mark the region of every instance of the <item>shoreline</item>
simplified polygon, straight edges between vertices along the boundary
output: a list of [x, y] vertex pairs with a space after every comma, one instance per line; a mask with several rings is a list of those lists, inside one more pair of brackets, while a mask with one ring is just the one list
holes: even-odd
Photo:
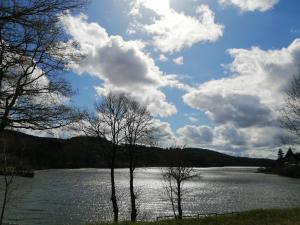
[[270, 174], [286, 177], [298, 179], [300, 178], [300, 166], [296, 165], [292, 165], [294, 166], [289, 166], [271, 167], [264, 167], [258, 168], [257, 172], [259, 173]]
[[[180, 220], [178, 219], [169, 219], [147, 222], [143, 221], [139, 221], [134, 223], [129, 221], [121, 221], [117, 224], [122, 225], [134, 225], [132, 224], [141, 225], [267, 225], [300, 225], [300, 208], [275, 208], [271, 209], [258, 209], [235, 213], [231, 214], [231, 213], [220, 215], [211, 215], [201, 218], [184, 218]], [[113, 225], [117, 223], [110, 222], [112, 223], [99, 222], [97, 223], [88, 223], [85, 225]]]

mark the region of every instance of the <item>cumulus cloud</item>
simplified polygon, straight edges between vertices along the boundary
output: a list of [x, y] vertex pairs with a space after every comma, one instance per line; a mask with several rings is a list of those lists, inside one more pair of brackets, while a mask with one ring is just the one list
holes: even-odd
[[289, 143], [290, 144], [292, 140], [290, 139], [291, 137], [289, 133], [284, 129], [279, 127], [267, 126], [265, 127], [252, 127], [248, 128], [245, 130], [247, 135], [248, 143], [255, 148], [266, 148], [273, 149], [279, 146], [284, 145]]
[[175, 58], [174, 57], [173, 62], [178, 65], [183, 65], [184, 63], [183, 58], [181, 55], [180, 57]]
[[176, 137], [180, 144], [192, 147], [206, 148], [225, 153], [226, 154], [253, 157], [261, 157], [276, 158], [278, 148], [286, 148], [291, 145], [294, 141], [290, 135], [284, 128], [268, 126], [264, 127], [252, 127], [242, 128], [236, 127], [231, 124], [224, 124], [215, 127], [187, 125], [177, 130], [177, 135]]
[[74, 65], [74, 69], [80, 73], [86, 72], [103, 80], [103, 84], [95, 89], [99, 95], [106, 95], [109, 91], [124, 92], [145, 104], [149, 105], [149, 110], [155, 114], [162, 116], [167, 116], [176, 113], [177, 109], [173, 104], [168, 102], [165, 95], [160, 89], [165, 86], [178, 81], [172, 80], [175, 76], [166, 76], [155, 64], [154, 60], [144, 50], [145, 44], [140, 41], [126, 41], [120, 36], [109, 36], [104, 28], [96, 23], [89, 23], [86, 16], [82, 14], [78, 16], [67, 15], [61, 20], [67, 31], [80, 46], [80, 50], [85, 56], [81, 63]]
[[220, 125], [214, 129], [214, 133], [216, 141], [215, 142], [216, 146], [218, 144], [234, 146], [241, 146], [246, 145], [246, 134], [242, 131], [237, 129], [233, 126], [227, 125]]
[[160, 54], [159, 59], [161, 62], [165, 62], [169, 60], [168, 59], [164, 54]]
[[288, 90], [292, 79], [300, 70], [300, 39], [296, 39], [286, 48], [271, 50], [263, 50], [258, 47], [253, 47], [250, 49], [231, 49], [227, 51], [233, 58], [233, 62], [226, 66], [231, 75], [225, 78], [209, 81], [202, 84], [197, 88], [191, 89], [183, 97], [184, 102], [193, 108], [204, 111], [209, 118], [219, 127], [214, 129], [215, 145], [222, 143], [232, 147], [244, 144], [245, 148], [274, 148], [285, 144], [290, 135], [278, 125], [278, 119], [280, 115], [279, 110], [283, 105], [287, 90]]
[[187, 15], [183, 12], [178, 12], [171, 7], [170, 0], [155, 1], [149, 0], [135, 0], [132, 5], [131, 15], [136, 16], [142, 16], [142, 10], [149, 10], [154, 14], [154, 18], [151, 23], [145, 24], [136, 19], [132, 24], [130, 30], [140, 30], [153, 36], [153, 43], [156, 48], [163, 52], [170, 52], [170, 53], [182, 50], [184, 48], [190, 47], [194, 44], [201, 42], [213, 42], [219, 39], [223, 34], [223, 25], [215, 23], [215, 16], [213, 11], [206, 5], [199, 5], [196, 10], [196, 16], [191, 16]]
[[181, 142], [185, 144], [191, 145], [195, 145], [211, 143], [213, 139], [213, 132], [211, 128], [207, 126], [201, 126], [187, 125], [183, 127], [178, 129], [177, 132], [179, 136]]
[[[269, 114], [276, 116], [276, 112], [284, 101], [285, 93], [288, 89], [292, 78], [300, 71], [300, 39], [297, 39], [286, 48], [274, 50], [263, 50], [257, 47], [249, 49], [232, 49], [228, 50], [229, 54], [233, 57], [234, 61], [227, 66], [232, 75], [228, 77], [209, 81], [192, 90], [183, 96], [184, 102], [194, 108], [205, 111], [212, 118], [221, 122], [230, 121], [242, 125], [238, 120], [245, 119], [243, 115], [252, 117], [251, 113], [245, 113], [249, 110], [251, 112], [258, 111], [260, 115], [256, 120], [261, 121], [267, 119]], [[220, 111], [229, 111], [236, 114], [231, 116], [226, 115], [226, 112]], [[224, 119], [220, 118], [219, 114], [224, 115]], [[221, 106], [218, 104], [222, 102], [225, 103]], [[260, 119], [261, 115], [266, 119]], [[248, 106], [245, 104], [249, 102]]]
[[278, 2], [279, 4], [279, 0], [219, 0], [219, 3], [222, 5], [232, 5], [239, 8], [240, 10], [244, 12], [247, 11], [259, 11], [263, 12], [272, 9]]
[[184, 101], [195, 108], [205, 111], [209, 118], [218, 124], [230, 122], [239, 127], [248, 127], [254, 125], [259, 125], [263, 126], [270, 122], [272, 118], [271, 111], [269, 108], [261, 103], [259, 97], [255, 96], [248, 95], [242, 94], [229, 94], [225, 96], [219, 95], [221, 94], [208, 95], [200, 91], [192, 91], [184, 96]]
[[172, 130], [170, 123], [162, 121], [158, 119], [154, 119], [153, 122], [153, 126], [155, 127], [156, 133], [157, 138], [158, 136], [158, 141], [161, 147], [168, 147], [172, 146], [177, 143], [176, 142], [177, 137], [175, 135]]

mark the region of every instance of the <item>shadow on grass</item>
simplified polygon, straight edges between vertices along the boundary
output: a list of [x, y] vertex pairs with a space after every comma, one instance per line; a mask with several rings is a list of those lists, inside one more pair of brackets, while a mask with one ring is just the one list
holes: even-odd
[[[278, 209], [256, 210], [248, 211], [235, 214], [231, 214], [219, 216], [210, 216], [205, 218], [199, 219], [167, 220], [158, 221], [152, 222], [137, 222], [133, 224], [138, 225], [300, 225], [300, 208], [294, 208], [290, 209]], [[89, 225], [132, 225], [133, 223], [126, 221], [124, 221], [117, 224], [113, 223], [106, 223], [86, 224]]]

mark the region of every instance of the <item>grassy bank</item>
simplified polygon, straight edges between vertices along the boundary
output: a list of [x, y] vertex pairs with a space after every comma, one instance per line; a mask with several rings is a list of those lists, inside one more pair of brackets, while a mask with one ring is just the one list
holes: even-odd
[[[198, 219], [184, 219], [180, 221], [178, 220], [168, 220], [152, 222], [138, 222], [134, 225], [300, 225], [300, 208], [295, 208], [293, 209], [278, 209], [258, 210], [254, 210], [240, 213], [236, 214], [231, 214], [219, 216], [215, 216]], [[121, 222], [117, 225], [131, 225], [134, 223], [126, 222]], [[97, 224], [88, 224], [91, 225], [106, 225], [103, 223], [99, 223]]]

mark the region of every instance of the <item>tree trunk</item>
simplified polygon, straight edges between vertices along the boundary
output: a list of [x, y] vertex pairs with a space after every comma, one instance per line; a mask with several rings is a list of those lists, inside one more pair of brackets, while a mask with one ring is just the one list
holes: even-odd
[[117, 200], [116, 194], [115, 181], [114, 173], [115, 165], [115, 157], [116, 153], [114, 148], [111, 164], [111, 199], [113, 208], [114, 218], [114, 222], [118, 222], [118, 212], [119, 212]]
[[178, 215], [178, 219], [182, 219], [182, 214], [181, 199], [181, 183], [179, 182], [177, 182], [178, 193], [176, 194], [178, 194], [177, 199]]
[[[4, 214], [6, 207], [7, 202], [8, 188], [9, 185], [7, 181], [6, 162], [6, 159], [3, 160], [5, 160], [4, 163], [4, 181], [5, 179], [4, 184], [4, 193], [2, 205], [0, 219], [0, 225], [2, 225], [4, 217]], [[3, 134], [2, 129], [0, 132], [0, 141], [1, 141]], [[4, 147], [3, 153], [5, 156], [5, 145]]]
[[134, 170], [131, 165], [129, 169], [130, 171], [130, 190], [131, 206], [131, 221], [134, 222], [136, 221], [137, 216], [136, 201], [135, 202], [136, 198], [134, 191], [134, 187], [133, 180], [134, 179], [133, 174]]
[[134, 191], [134, 146], [131, 146], [129, 149], [129, 157], [130, 157], [129, 161], [129, 165], [130, 181], [130, 191], [131, 209], [131, 221], [134, 222], [136, 221], [137, 217], [136, 201], [136, 197]]
[[3, 224], [4, 214], [6, 207], [7, 200], [8, 190], [8, 185], [6, 180], [5, 182], [5, 188], [3, 200], [2, 205], [0, 220], [0, 225], [1, 225]]
[[0, 134], [2, 139], [2, 133], [3, 133], [6, 126], [3, 120], [5, 119], [3, 118], [1, 118], [2, 122], [0, 124]]
[[172, 207], [174, 218], [175, 218], [177, 217], [176, 212], [174, 200], [173, 194], [174, 192], [172, 184], [172, 179], [171, 177], [167, 178], [169, 179], [168, 183], [169, 181], [170, 195], [170, 199]]

